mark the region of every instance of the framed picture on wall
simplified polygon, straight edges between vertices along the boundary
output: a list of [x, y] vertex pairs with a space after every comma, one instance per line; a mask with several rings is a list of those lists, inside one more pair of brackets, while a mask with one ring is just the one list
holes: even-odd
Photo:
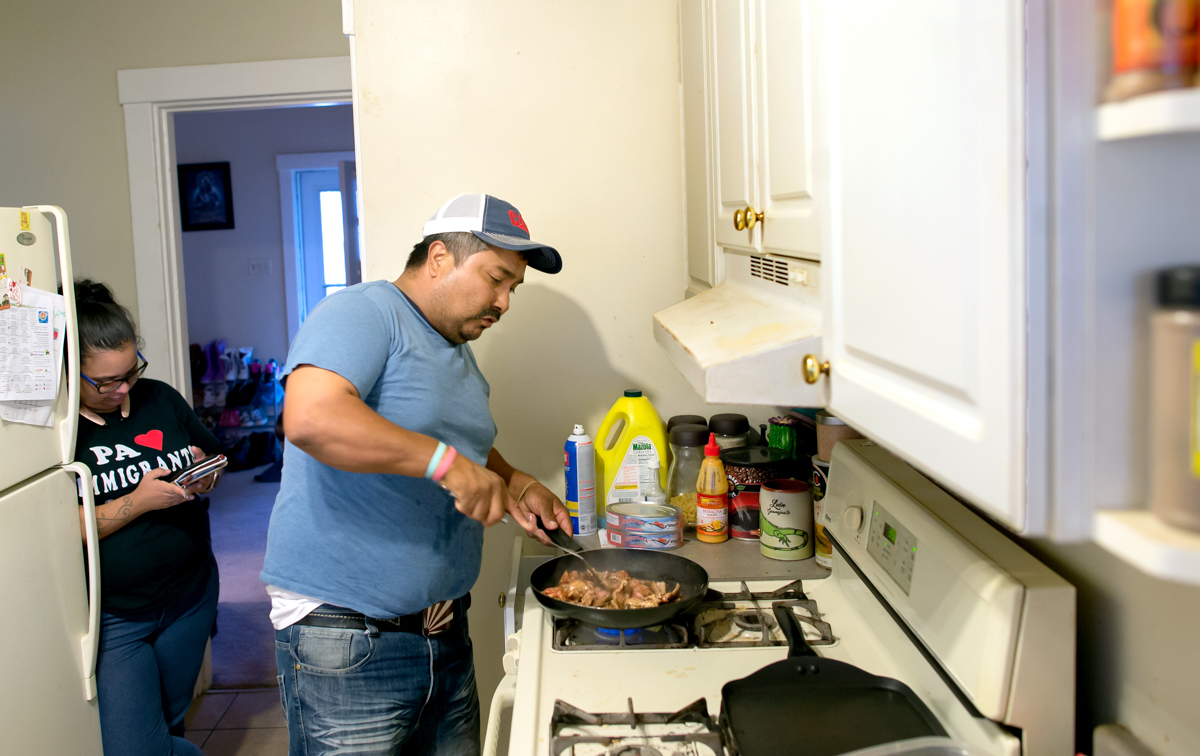
[[234, 218], [230, 171], [230, 164], [226, 162], [177, 165], [181, 208], [182, 232], [234, 228]]

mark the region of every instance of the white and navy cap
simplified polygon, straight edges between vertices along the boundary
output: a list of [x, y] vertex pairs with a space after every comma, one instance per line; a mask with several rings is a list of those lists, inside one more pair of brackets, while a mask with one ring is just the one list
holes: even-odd
[[423, 236], [427, 237], [436, 234], [460, 232], [469, 232], [490, 245], [500, 248], [521, 252], [529, 266], [546, 273], [554, 274], [559, 272], [563, 266], [557, 249], [531, 241], [528, 228], [520, 213], [511, 204], [490, 195], [482, 194], [466, 194], [455, 197], [443, 205], [423, 226]]

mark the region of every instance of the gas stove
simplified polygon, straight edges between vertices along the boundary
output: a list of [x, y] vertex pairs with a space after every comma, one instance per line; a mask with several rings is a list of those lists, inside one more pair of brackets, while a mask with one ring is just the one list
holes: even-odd
[[794, 581], [774, 590], [752, 591], [743, 580], [737, 591], [725, 592], [711, 589], [694, 610], [663, 625], [631, 630], [616, 630], [596, 627], [571, 619], [556, 618], [553, 622], [552, 646], [556, 651], [575, 652], [619, 649], [633, 651], [693, 648], [786, 647], [787, 643], [772, 613], [772, 608], [779, 603], [790, 608], [800, 621], [810, 646], [827, 646], [836, 642], [830, 624], [822, 618], [816, 602], [805, 596], [802, 581]]
[[[506, 677], [493, 699], [484, 755], [497, 753], [496, 728], [504, 706], [512, 704], [511, 731], [507, 752], [513, 756], [703, 754], [729, 756], [718, 726], [722, 687], [787, 657], [788, 649], [772, 615], [776, 603], [792, 609], [816, 653], [904, 683], [922, 700], [954, 742], [985, 756], [1044, 756], [1071, 752], [1073, 741], [1074, 589], [1004, 536], [897, 459], [865, 440], [839, 443], [834, 455], [822, 519], [836, 546], [831, 576], [817, 580], [728, 580], [710, 574], [709, 594], [695, 609], [660, 626], [631, 631], [606, 630], [552, 617], [526, 588], [521, 626], [507, 637]], [[828, 725], [854, 727], [853, 721]]]

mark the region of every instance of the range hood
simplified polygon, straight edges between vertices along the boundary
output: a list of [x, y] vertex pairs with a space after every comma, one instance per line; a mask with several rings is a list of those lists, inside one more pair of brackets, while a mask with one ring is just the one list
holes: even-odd
[[726, 251], [725, 256], [726, 278], [720, 285], [654, 314], [654, 336], [673, 362], [706, 402], [796, 407], [825, 407], [828, 403], [828, 379], [810, 385], [803, 380], [803, 364], [806, 354], [820, 357], [822, 322], [819, 288], [820, 267], [816, 263], [775, 256], [747, 255]]

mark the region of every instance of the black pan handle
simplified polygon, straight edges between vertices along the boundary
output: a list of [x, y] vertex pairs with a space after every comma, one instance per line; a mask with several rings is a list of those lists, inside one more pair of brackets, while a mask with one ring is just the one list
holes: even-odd
[[789, 651], [788, 658], [811, 656], [817, 656], [816, 652], [811, 649], [804, 637], [803, 630], [799, 621], [792, 610], [784, 604], [774, 604], [773, 609], [774, 615], [789, 645]]
[[551, 530], [546, 529], [543, 521], [539, 516], [535, 514], [535, 519], [537, 527], [544, 531], [553, 543], [566, 550], [577, 553], [584, 550], [583, 546], [576, 541], [569, 532], [565, 532], [561, 527]]

